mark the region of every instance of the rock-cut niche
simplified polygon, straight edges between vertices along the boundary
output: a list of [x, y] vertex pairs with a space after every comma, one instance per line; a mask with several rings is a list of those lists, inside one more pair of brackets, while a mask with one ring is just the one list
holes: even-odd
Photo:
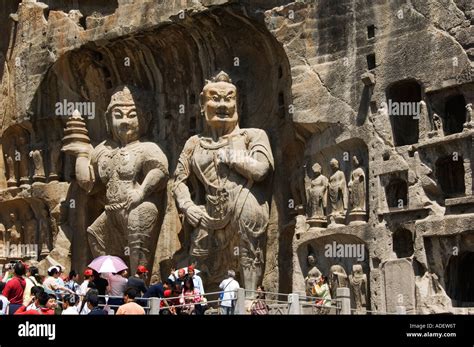
[[[186, 140], [192, 135], [202, 130], [203, 125], [200, 113], [199, 98], [205, 80], [224, 69], [238, 87], [238, 103], [241, 127], [252, 127], [267, 130], [273, 147], [283, 138], [281, 129], [290, 122], [287, 112], [290, 101], [291, 78], [288, 60], [282, 47], [262, 23], [253, 20], [230, 8], [216, 8], [209, 12], [198, 14], [176, 23], [118, 38], [101, 47], [91, 43], [61, 57], [50, 69], [36, 95], [32, 119], [33, 127], [48, 131], [38, 131], [37, 142], [42, 142], [53, 133], [62, 136], [67, 117], [57, 112], [59, 104], [89, 102], [88, 114], [85, 118], [91, 142], [95, 146], [106, 138], [107, 130], [104, 114], [114, 88], [123, 84], [131, 84], [149, 92], [153, 98], [152, 119], [147, 135], [150, 140], [161, 145], [168, 157], [170, 173], [174, 171], [179, 154]], [[176, 253], [176, 242], [181, 243], [182, 259], [186, 258], [189, 237], [185, 235], [177, 239], [179, 225], [175, 221], [163, 224], [160, 235], [166, 230], [167, 237], [157, 242], [161, 257], [171, 259]], [[103, 202], [98, 196], [81, 200], [85, 211], [82, 221], [69, 221], [77, 239], [85, 239], [85, 230], [103, 209]], [[72, 249], [73, 265], [77, 268], [84, 267], [88, 259], [83, 250], [84, 244], [75, 242]], [[283, 179], [276, 174], [274, 178], [274, 194], [283, 184]], [[53, 129], [43, 126], [51, 119], [61, 119]], [[275, 153], [275, 159], [277, 167], [280, 153]]]

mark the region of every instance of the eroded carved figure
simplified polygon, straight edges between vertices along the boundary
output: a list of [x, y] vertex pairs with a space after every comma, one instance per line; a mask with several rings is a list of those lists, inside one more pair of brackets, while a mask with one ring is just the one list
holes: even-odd
[[335, 159], [330, 160], [330, 165], [332, 172], [332, 174], [329, 179], [329, 194], [331, 209], [330, 218], [331, 216], [331, 222], [340, 223], [344, 223], [348, 202], [348, 194], [346, 180], [344, 173], [339, 169], [339, 162]]
[[29, 169], [28, 167], [29, 163], [28, 159], [29, 147], [29, 133], [25, 129], [15, 126], [3, 141], [5, 141], [4, 149], [5, 151], [5, 156], [6, 172], [8, 176], [8, 180], [7, 183], [10, 188], [18, 185], [18, 181], [23, 186], [30, 184], [29, 175]]
[[311, 297], [312, 293], [312, 289], [314, 285], [319, 279], [322, 274], [320, 270], [316, 267], [316, 259], [314, 253], [309, 253], [307, 259], [309, 269], [307, 275], [305, 279], [305, 283], [306, 295]]
[[34, 168], [33, 179], [36, 182], [44, 182], [45, 180], [45, 174], [43, 158], [43, 151], [39, 149], [35, 149], [35, 150], [30, 151], [30, 156], [32, 159]]
[[30, 244], [36, 244], [37, 242], [37, 232], [38, 224], [36, 220], [35, 216], [32, 210], [29, 209], [28, 208], [24, 217], [22, 225], [24, 238], [25, 243]]
[[353, 170], [351, 173], [350, 180], [348, 186], [350, 201], [350, 206], [351, 208], [350, 213], [361, 213], [365, 214], [366, 210], [366, 181], [364, 169], [361, 166], [360, 160], [357, 156], [353, 156], [352, 160], [353, 164]]
[[88, 142], [81, 127], [85, 128], [83, 119], [76, 113], [70, 121], [65, 133], [63, 152], [77, 156], [75, 171], [78, 184], [89, 193], [95, 192], [101, 184], [105, 185], [105, 211], [87, 228], [89, 244], [92, 250], [93, 256], [109, 254], [124, 255], [130, 254], [130, 268], [135, 269], [139, 264], [151, 266], [153, 243], [153, 232], [159, 217], [159, 213], [156, 201], [158, 192], [164, 188], [168, 179], [168, 161], [160, 147], [156, 144], [143, 139], [151, 119], [149, 108], [150, 101], [144, 93], [132, 86], [121, 86], [114, 91], [106, 112], [107, 127], [112, 136], [93, 148]]
[[326, 212], [328, 193], [328, 189], [329, 183], [328, 178], [321, 174], [322, 170], [320, 163], [316, 163], [312, 166], [312, 170], [314, 175], [314, 179], [312, 179], [309, 187], [307, 190], [308, 212], [308, 222], [314, 221], [322, 223], [326, 223]]
[[472, 103], [468, 103], [465, 107], [466, 111], [466, 120], [464, 126], [465, 129], [470, 129], [474, 128], [474, 116], [473, 107]]
[[12, 154], [9, 150], [9, 152], [5, 153], [5, 158], [6, 170], [8, 178], [8, 179], [7, 183], [8, 187], [16, 186], [17, 184], [17, 180], [15, 174], [14, 154], [14, 149]]
[[349, 281], [351, 290], [355, 305], [356, 311], [358, 313], [362, 313], [364, 308], [367, 302], [367, 275], [363, 273], [362, 265], [358, 264], [354, 264], [352, 267], [352, 273], [349, 277]]
[[[201, 110], [205, 119], [205, 127], [203, 133], [193, 136], [186, 142], [179, 159], [175, 174], [174, 194], [179, 208], [184, 214], [187, 221], [194, 227], [190, 253], [199, 263], [205, 263], [212, 277], [207, 280], [213, 284], [222, 279], [227, 269], [235, 266], [240, 269], [240, 277], [245, 288], [255, 290], [262, 277], [266, 242], [266, 231], [269, 220], [269, 205], [267, 195], [268, 184], [273, 172], [274, 162], [268, 137], [263, 129], [240, 129], [238, 123], [239, 117], [237, 109], [237, 89], [225, 72], [221, 72], [205, 85], [201, 94]], [[190, 190], [193, 177], [205, 188], [204, 205], [192, 200]]]
[[50, 247], [49, 249], [51, 243], [50, 236], [51, 235], [48, 221], [50, 220], [47, 209], [43, 208], [41, 211], [41, 218], [39, 221], [39, 245], [41, 246], [40, 253], [41, 256], [47, 256], [50, 252]]
[[292, 173], [290, 177], [290, 188], [295, 207], [295, 211], [299, 212], [304, 209], [303, 207], [306, 201], [304, 180], [305, 180], [305, 165], [297, 165], [297, 168]]
[[12, 244], [20, 244], [21, 242], [21, 233], [19, 232], [20, 226], [18, 222], [17, 217], [14, 213], [10, 213], [10, 227], [7, 232], [7, 241], [9, 241], [11, 245]]
[[[2, 250], [5, 250], [7, 238], [6, 240], [6, 229], [4, 225], [5, 224], [0, 223], [0, 245]], [[5, 261], [6, 259], [6, 253], [7, 252], [3, 251], [1, 252], [0, 253], [0, 261]]]
[[437, 136], [444, 136], [443, 122], [441, 117], [438, 114], [434, 113], [433, 116], [433, 131], [436, 137]]
[[331, 297], [336, 297], [337, 288], [345, 287], [349, 287], [349, 283], [347, 274], [344, 268], [340, 265], [333, 265], [330, 267], [329, 274], [329, 286], [331, 294]]
[[51, 182], [57, 181], [61, 172], [62, 160], [61, 156], [62, 144], [57, 133], [53, 131], [50, 142], [48, 143], [49, 161], [49, 169], [48, 180]]

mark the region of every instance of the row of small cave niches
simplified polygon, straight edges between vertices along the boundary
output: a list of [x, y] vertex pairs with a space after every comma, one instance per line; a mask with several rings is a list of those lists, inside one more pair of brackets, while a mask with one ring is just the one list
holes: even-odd
[[[465, 196], [465, 173], [463, 159], [461, 156], [457, 158], [459, 160], [453, 160], [452, 156], [446, 156], [438, 159], [435, 164], [434, 177], [439, 189], [439, 197], [445, 199], [456, 198]], [[407, 172], [397, 172], [399, 173], [390, 174], [389, 176], [388, 184], [383, 184], [385, 191], [385, 195], [388, 207], [391, 208], [406, 208], [408, 205], [408, 176]]]
[[[418, 81], [411, 79], [396, 82], [387, 87], [386, 91], [387, 107], [391, 125], [394, 144], [396, 146], [412, 145], [420, 142], [420, 123], [423, 117], [416, 105], [423, 100], [427, 105], [427, 120], [429, 129], [425, 129], [429, 132], [430, 137], [438, 136], [442, 137], [462, 132], [472, 128], [472, 105], [466, 102], [467, 95], [460, 90], [448, 90], [440, 92], [424, 97], [422, 85]], [[408, 114], [403, 113], [404, 110], [409, 111]]]
[[[472, 128], [474, 119], [472, 119], [472, 104], [468, 107], [465, 96], [462, 92], [458, 91], [453, 92], [449, 92], [433, 93], [433, 99], [442, 98], [441, 102], [438, 101], [424, 100], [427, 104], [429, 113], [429, 119], [432, 133], [436, 133], [443, 136], [459, 133], [466, 129]], [[391, 115], [389, 109], [390, 120], [393, 136], [395, 146], [413, 145], [419, 142], [419, 117], [407, 115]], [[386, 90], [386, 95], [387, 101], [391, 104], [399, 104], [403, 103], [416, 104], [423, 100], [423, 89], [421, 84], [413, 78], [392, 83]], [[371, 74], [377, 67], [375, 53], [371, 53], [366, 56], [367, 64], [367, 69]], [[375, 42], [376, 30], [375, 24], [367, 26], [367, 37], [368, 43]]]
[[60, 133], [53, 123], [47, 123], [51, 126], [49, 129], [49, 135], [46, 141], [35, 142], [33, 136], [27, 128], [17, 124], [11, 126], [5, 130], [1, 139], [1, 143], [3, 155], [3, 164], [7, 187], [11, 188], [20, 187], [26, 187], [34, 183], [42, 183], [62, 181], [65, 177], [69, 177], [71, 173], [72, 163], [61, 151], [62, 142]]

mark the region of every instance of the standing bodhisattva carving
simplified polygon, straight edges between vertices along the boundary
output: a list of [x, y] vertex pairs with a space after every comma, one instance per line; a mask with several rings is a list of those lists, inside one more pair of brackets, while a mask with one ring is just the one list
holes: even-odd
[[331, 210], [330, 218], [332, 223], [344, 223], [346, 213], [348, 204], [348, 191], [346, 183], [345, 175], [340, 169], [338, 160], [333, 159], [330, 161], [330, 165], [332, 172], [332, 174], [329, 179], [329, 194]]
[[365, 215], [366, 211], [366, 179], [364, 170], [361, 166], [359, 158], [357, 156], [353, 156], [353, 169], [350, 176], [350, 180], [348, 186], [349, 191], [350, 199], [351, 214], [360, 213]]
[[[260, 282], [263, 272], [263, 254], [266, 241], [266, 231], [269, 220], [269, 205], [265, 189], [274, 167], [273, 157], [267, 134], [261, 129], [240, 129], [238, 125], [237, 98], [237, 89], [226, 73], [222, 72], [206, 84], [201, 94], [201, 109], [205, 119], [205, 131], [188, 139], [180, 156], [176, 170], [174, 192], [178, 206], [194, 229], [192, 237], [191, 254], [200, 263], [206, 263], [210, 274], [209, 282], [218, 283], [228, 268], [239, 266], [241, 278], [246, 289], [255, 289]], [[195, 176], [205, 190], [204, 205], [200, 205], [191, 198], [191, 176]]]
[[311, 180], [310, 186], [307, 190], [308, 214], [308, 223], [320, 226], [324, 225], [326, 222], [326, 211], [328, 195], [328, 190], [329, 182], [327, 177], [322, 174], [322, 169], [320, 163], [316, 163], [312, 166], [312, 170], [315, 178]]
[[159, 213], [156, 202], [156, 194], [165, 187], [168, 179], [168, 160], [157, 144], [143, 141], [142, 137], [148, 128], [151, 117], [149, 110], [149, 101], [144, 93], [132, 87], [122, 86], [115, 90], [106, 112], [106, 117], [108, 129], [112, 136], [94, 148], [90, 145], [84, 123], [77, 111], [71, 118], [65, 131], [64, 144], [62, 150], [77, 157], [75, 171], [78, 184], [89, 193], [93, 193], [100, 182], [106, 187], [105, 211], [87, 228], [89, 243], [94, 256], [109, 254], [126, 255], [128, 247], [131, 268], [135, 269], [139, 264], [151, 265], [152, 259], [153, 239], [152, 234], [158, 220]]

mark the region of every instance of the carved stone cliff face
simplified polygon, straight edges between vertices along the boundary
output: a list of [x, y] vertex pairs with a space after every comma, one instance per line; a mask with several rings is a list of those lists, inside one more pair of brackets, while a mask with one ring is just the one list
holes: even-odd
[[[474, 282], [473, 274], [467, 265], [474, 251], [469, 235], [474, 231], [472, 120], [466, 105], [474, 102], [474, 82], [472, 40], [474, 5], [468, 1], [381, 1], [324, 0], [313, 3], [282, 1], [173, 0], [155, 2], [127, 0], [85, 2], [53, 0], [42, 2], [5, 1], [0, 6], [0, 30], [5, 34], [0, 42], [0, 95], [1, 153], [0, 168], [0, 223], [11, 229], [10, 213], [15, 213], [20, 234], [36, 220], [36, 243], [47, 242], [39, 258], [44, 269], [57, 262], [81, 272], [92, 258], [85, 231], [105, 210], [104, 186], [88, 194], [77, 183], [75, 158], [60, 152], [63, 130], [74, 109], [80, 109], [93, 147], [109, 137], [105, 112], [114, 88], [123, 84], [133, 85], [151, 92], [151, 121], [143, 139], [162, 147], [173, 173], [187, 139], [204, 130], [199, 97], [206, 80], [223, 69], [230, 75], [238, 91], [237, 107], [240, 128], [262, 129], [268, 134], [275, 162], [270, 192], [267, 245], [264, 255], [263, 283], [266, 289], [282, 292], [305, 291], [308, 253], [314, 253], [317, 268], [326, 276], [334, 265], [342, 266], [348, 275], [358, 263], [367, 277], [367, 299], [363, 308], [358, 296], [357, 311], [396, 309], [397, 303], [390, 298], [402, 296], [407, 309], [440, 312], [429, 305], [451, 311], [452, 306], [472, 306], [474, 299], [466, 288]], [[171, 267], [189, 265], [192, 228], [177, 209], [170, 180], [160, 199], [162, 206], [152, 271], [165, 277]], [[326, 182], [314, 182], [312, 166], [319, 162], [322, 177], [331, 178], [330, 159], [338, 160], [342, 195], [334, 194], [335, 204], [350, 201], [333, 224], [329, 218], [331, 201], [324, 201]], [[440, 281], [436, 299], [427, 299], [424, 292], [415, 296], [415, 289], [434, 273]], [[363, 258], [359, 254], [325, 255], [328, 248], [340, 245], [363, 250]], [[306, 215], [313, 185], [318, 203], [318, 224]], [[361, 171], [351, 161], [355, 155], [359, 159]], [[363, 176], [363, 184], [354, 185], [355, 178]], [[197, 189], [192, 199], [206, 196]], [[189, 183], [199, 189], [198, 181]]]

